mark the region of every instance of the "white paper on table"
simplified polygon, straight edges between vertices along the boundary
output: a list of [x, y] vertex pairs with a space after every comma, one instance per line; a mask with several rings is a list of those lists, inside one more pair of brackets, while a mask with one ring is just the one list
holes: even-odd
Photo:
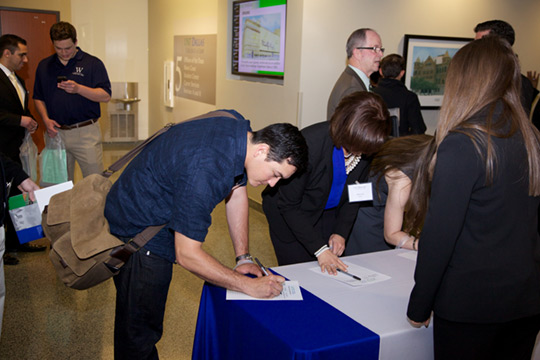
[[417, 252], [412, 250], [410, 251], [404, 252], [397, 255], [406, 258], [410, 260], [415, 261], [417, 260]]
[[345, 274], [338, 272], [337, 275], [331, 275], [326, 272], [321, 272], [321, 268], [318, 266], [309, 269], [312, 271], [323, 276], [333, 279], [351, 286], [356, 287], [363, 286], [379, 282], [385, 281], [391, 279], [391, 277], [387, 275], [353, 264], [347, 263], [344, 264], [348, 265], [347, 272], [360, 278], [360, 281], [349, 276]]
[[69, 181], [63, 183], [43, 188], [35, 191], [34, 193], [39, 207], [40, 213], [42, 213], [44, 209], [49, 203], [51, 197], [56, 194], [69, 190], [73, 187], [73, 181]]
[[285, 281], [283, 284], [283, 289], [281, 294], [273, 298], [269, 299], [263, 299], [255, 298], [243, 293], [231, 290], [227, 290], [226, 296], [226, 300], [262, 300], [266, 301], [287, 300], [303, 300], [303, 299], [298, 281]]

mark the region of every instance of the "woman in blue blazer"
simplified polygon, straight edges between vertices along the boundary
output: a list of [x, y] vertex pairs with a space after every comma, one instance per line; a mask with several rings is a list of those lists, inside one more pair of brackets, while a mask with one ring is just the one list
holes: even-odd
[[296, 175], [272, 188], [267, 188], [263, 193], [263, 208], [269, 223], [271, 237], [279, 264], [284, 265], [294, 263], [318, 260], [322, 270], [335, 274], [338, 267], [345, 271], [346, 267], [338, 258], [344, 251], [345, 241], [349, 234], [357, 213], [359, 203], [349, 202], [348, 185], [366, 181], [369, 173], [370, 155], [377, 152], [389, 135], [391, 128], [388, 111], [381, 98], [376, 94], [365, 92], [356, 92], [344, 98], [340, 103], [330, 122], [318, 123], [301, 130], [308, 144], [309, 162], [308, 170], [304, 173]]

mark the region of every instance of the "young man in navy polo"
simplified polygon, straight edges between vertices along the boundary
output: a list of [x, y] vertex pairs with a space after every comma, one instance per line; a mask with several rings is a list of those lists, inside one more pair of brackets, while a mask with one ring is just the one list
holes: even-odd
[[75, 28], [67, 22], [58, 22], [51, 27], [50, 34], [56, 53], [42, 60], [37, 67], [33, 96], [37, 110], [44, 121], [48, 135], [52, 137], [60, 135], [66, 147], [68, 174], [69, 180], [73, 179], [75, 161], [77, 161], [82, 171], [83, 176], [103, 171], [101, 131], [97, 122], [100, 116], [100, 102], [109, 102], [111, 94], [111, 85], [104, 64], [96, 57], [82, 51], [77, 45], [77, 36]]

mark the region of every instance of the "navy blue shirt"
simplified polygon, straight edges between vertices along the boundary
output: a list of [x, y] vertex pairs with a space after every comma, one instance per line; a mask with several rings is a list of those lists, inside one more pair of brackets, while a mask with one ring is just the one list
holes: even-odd
[[174, 231], [198, 241], [204, 241], [211, 223], [211, 214], [216, 205], [225, 199], [236, 184], [245, 185], [247, 180], [244, 167], [247, 148], [247, 134], [251, 129], [248, 121], [235, 111], [228, 111], [237, 118], [219, 117], [189, 121], [176, 125], [153, 141], [130, 163], [116, 182], [108, 195], [105, 210], [105, 215], [109, 222], [111, 233], [122, 238], [133, 237], [149, 226], [168, 223], [145, 247], [153, 253], [175, 263]]
[[61, 125], [70, 125], [91, 119], [98, 119], [101, 115], [99, 102], [95, 102], [77, 94], [70, 94], [63, 90], [57, 87], [57, 76], [66, 76], [68, 80], [72, 80], [82, 85], [92, 88], [103, 88], [110, 96], [111, 92], [111, 85], [104, 64], [96, 57], [84, 52], [77, 46], [78, 50], [74, 57], [69, 60], [67, 65], [63, 65], [56, 54], [54, 54], [42, 60], [37, 67], [34, 88], [33, 98], [45, 102], [49, 118], [54, 120]]

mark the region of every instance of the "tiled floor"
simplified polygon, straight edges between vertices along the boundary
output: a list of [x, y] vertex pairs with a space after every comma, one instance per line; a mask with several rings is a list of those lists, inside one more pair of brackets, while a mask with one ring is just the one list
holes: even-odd
[[[77, 359], [91, 360], [96, 359], [113, 359], [113, 335], [115, 292], [112, 280], [88, 290], [80, 291], [67, 288], [57, 279], [52, 266], [49, 261], [48, 250], [44, 253], [19, 253], [20, 263], [15, 266], [5, 266], [6, 286], [6, 299], [2, 335], [0, 341], [0, 359], [20, 360]], [[190, 359], [200, 296], [203, 281], [176, 265], [169, 293], [164, 325], [164, 334], [158, 345], [160, 359]], [[230, 267], [234, 266], [234, 253], [227, 229], [224, 206], [220, 203], [213, 213], [213, 223], [204, 246], [205, 250]], [[250, 209], [250, 251], [268, 266], [276, 266], [277, 263], [269, 237], [266, 219], [263, 214]], [[47, 244], [46, 238], [36, 242]]]

